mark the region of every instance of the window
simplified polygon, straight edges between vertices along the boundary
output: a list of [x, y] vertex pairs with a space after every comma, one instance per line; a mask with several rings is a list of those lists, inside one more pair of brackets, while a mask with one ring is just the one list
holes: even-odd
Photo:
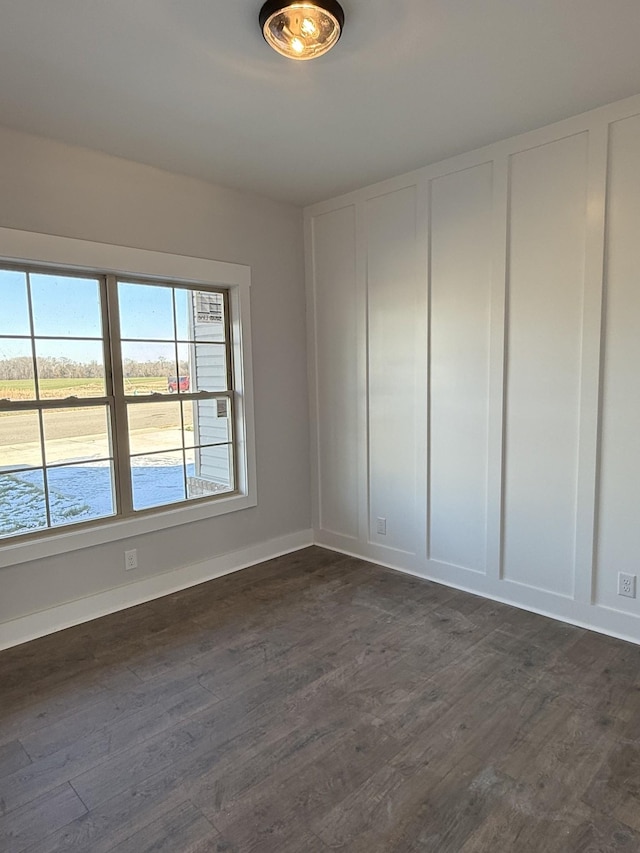
[[[207, 265], [234, 280], [233, 265], [120, 249], [134, 258], [128, 274], [0, 261], [0, 545], [32, 542], [35, 534], [83, 531], [101, 521], [130, 524], [134, 519], [147, 519], [146, 525], [126, 528], [119, 535], [150, 531], [149, 518], [163, 511], [162, 527], [254, 505], [250, 379], [246, 355], [248, 301], [237, 285], [185, 280], [140, 274], [167, 258], [177, 262], [171, 266]], [[109, 535], [71, 545], [76, 548], [117, 537]], [[83, 243], [100, 248], [103, 254], [118, 248]]]
[[233, 376], [229, 334], [227, 292], [207, 291], [176, 285], [140, 283], [115, 279], [116, 295], [106, 301], [117, 303], [117, 310], [112, 310], [112, 331], [119, 322], [118, 347], [114, 348], [113, 372], [117, 405], [124, 409], [120, 420], [127, 423], [127, 436], [118, 435], [119, 448], [126, 448], [127, 463], [120, 465], [126, 485], [122, 490], [125, 506], [137, 511], [181, 501], [212, 497], [235, 490], [235, 461], [233, 435]]

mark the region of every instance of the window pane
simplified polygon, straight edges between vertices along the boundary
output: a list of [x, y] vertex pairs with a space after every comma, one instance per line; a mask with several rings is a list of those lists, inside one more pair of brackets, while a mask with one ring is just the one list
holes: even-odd
[[122, 343], [122, 351], [125, 393], [129, 395], [159, 393], [175, 393], [177, 389], [177, 375], [175, 353], [175, 345], [167, 343], [143, 343], [134, 341]]
[[225, 340], [224, 294], [204, 291], [198, 291], [194, 293], [193, 322], [194, 333], [193, 338], [197, 341], [210, 341], [221, 342]]
[[177, 339], [184, 341], [204, 340], [220, 342], [225, 340], [224, 298], [222, 294], [203, 291], [194, 291], [185, 289], [175, 288], [176, 317]]
[[47, 465], [107, 458], [112, 456], [108, 415], [108, 406], [82, 408], [43, 410], [43, 418], [46, 461]]
[[132, 475], [133, 504], [135, 511], [155, 506], [177, 502], [185, 499], [184, 472], [184, 466], [182, 453], [172, 452], [131, 458]]
[[100, 295], [100, 285], [99, 280], [39, 274], [31, 274], [30, 278], [34, 324], [34, 334], [57, 337], [89, 337], [100, 338], [102, 334]]
[[58, 526], [113, 515], [115, 510], [112, 463], [101, 463], [79, 464], [47, 469], [50, 513], [52, 526]]
[[0, 335], [31, 335], [30, 328], [28, 306], [26, 276], [23, 272], [7, 270], [0, 270], [0, 306], [11, 305], [11, 311], [0, 310]]
[[178, 363], [180, 379], [179, 383], [175, 383], [179, 393], [189, 393], [198, 390], [193, 386], [192, 379], [191, 361], [192, 357], [193, 345], [186, 343], [177, 343], [178, 357]]
[[29, 410], [30, 411], [8, 412], [0, 413], [0, 470], [5, 470], [41, 467], [43, 463], [41, 452], [40, 431], [39, 419], [37, 411]]
[[128, 418], [130, 451], [132, 454], [151, 453], [173, 449], [182, 450], [182, 429], [180, 417], [180, 402], [171, 400], [151, 403], [129, 404], [127, 408]]
[[183, 430], [183, 439], [185, 447], [192, 447], [197, 442], [196, 437], [196, 427], [195, 427], [197, 415], [196, 402], [182, 402]]
[[196, 381], [192, 383], [194, 391], [221, 391], [228, 390], [227, 379], [226, 348], [224, 344], [210, 344], [197, 342], [193, 347], [193, 358], [195, 365]]
[[36, 350], [40, 399], [63, 399], [71, 396], [84, 397], [97, 397], [106, 395], [104, 360], [102, 341], [83, 341], [59, 339], [60, 340], [36, 340]]
[[194, 291], [187, 289], [174, 288], [174, 294], [176, 314], [176, 331], [178, 340], [189, 341], [193, 340], [193, 309]]
[[0, 536], [7, 536], [26, 533], [47, 527], [43, 474], [42, 470], [32, 470], [13, 474], [6, 474], [0, 473]]
[[118, 282], [118, 299], [120, 318], [120, 332], [122, 338], [138, 339], [175, 340], [172, 291], [169, 287]]
[[193, 498], [222, 493], [234, 490], [233, 475], [232, 450], [231, 445], [218, 445], [213, 446], [193, 448], [186, 451], [187, 470], [187, 485], [189, 498]]
[[23, 339], [0, 338], [0, 398], [6, 398], [12, 400], [31, 400], [36, 398], [31, 341]]
[[[189, 446], [229, 442], [231, 438], [231, 412], [230, 401], [226, 398], [219, 398], [182, 403], [183, 407], [185, 427], [185, 446]], [[188, 429], [188, 424], [192, 424], [192, 430]]]

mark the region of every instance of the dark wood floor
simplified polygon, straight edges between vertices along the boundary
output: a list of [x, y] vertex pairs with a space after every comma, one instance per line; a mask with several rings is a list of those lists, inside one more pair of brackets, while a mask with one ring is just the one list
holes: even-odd
[[136, 608], [0, 653], [0, 850], [4, 853], [54, 853], [254, 851], [258, 853], [317, 853], [333, 849], [363, 853], [423, 851], [442, 853], [546, 853], [640, 851], [640, 648], [313, 547]]

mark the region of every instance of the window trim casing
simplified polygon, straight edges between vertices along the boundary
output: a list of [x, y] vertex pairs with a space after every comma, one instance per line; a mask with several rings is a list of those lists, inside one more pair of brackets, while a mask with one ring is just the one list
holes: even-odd
[[101, 519], [74, 530], [49, 530], [38, 538], [14, 542], [8, 540], [0, 543], [0, 568], [128, 538], [212, 518], [256, 506], [257, 499], [250, 304], [251, 269], [245, 265], [25, 231], [0, 228], [0, 261], [8, 263], [33, 263], [80, 273], [95, 272], [160, 281], [205, 285], [227, 288], [229, 295], [231, 345], [235, 381], [234, 402], [237, 467], [236, 492], [213, 500], [146, 511], [144, 515]]

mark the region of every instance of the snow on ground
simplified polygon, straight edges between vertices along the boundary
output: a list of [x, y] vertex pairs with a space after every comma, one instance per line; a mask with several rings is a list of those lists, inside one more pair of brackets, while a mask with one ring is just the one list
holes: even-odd
[[[48, 469], [48, 484], [52, 525], [57, 526], [113, 515], [112, 478], [109, 462], [98, 462]], [[41, 470], [27, 470], [8, 474], [0, 473], [0, 536], [46, 528], [46, 515], [43, 476]], [[183, 468], [180, 457], [137, 457], [132, 473], [134, 503], [135, 509], [142, 509], [185, 499]], [[194, 464], [187, 464], [187, 476], [193, 476]]]

